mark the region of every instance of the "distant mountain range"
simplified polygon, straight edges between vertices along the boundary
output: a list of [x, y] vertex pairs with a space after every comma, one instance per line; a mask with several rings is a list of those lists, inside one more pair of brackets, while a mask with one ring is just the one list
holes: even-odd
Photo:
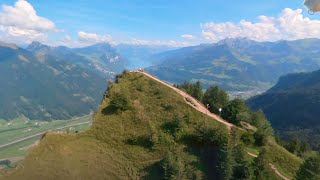
[[[117, 59], [118, 56], [113, 54], [108, 49], [104, 52], [100, 45], [92, 46], [87, 48], [75, 49], [71, 49], [64, 47], [60, 47], [54, 48], [34, 42], [25, 49], [20, 48], [13, 44], [0, 43], [0, 107], [0, 119], [12, 119], [23, 116], [30, 119], [44, 120], [59, 119], [68, 119], [77, 116], [84, 115], [96, 110], [107, 84], [107, 80], [124, 68], [120, 66], [116, 65], [121, 59]], [[103, 71], [98, 71], [100, 66]], [[103, 73], [109, 70], [111, 73]], [[100, 58], [94, 59], [95, 55]]]
[[149, 64], [147, 56], [173, 48], [162, 46], [157, 47], [149, 46], [122, 45], [112, 46], [106, 43], [96, 44], [91, 46], [79, 48], [71, 48], [63, 46], [53, 47], [37, 42], [33, 42], [24, 49], [12, 44], [0, 42], [0, 71], [1, 75], [0, 80], [0, 119], [12, 119], [23, 116], [30, 119], [45, 120], [58, 119], [68, 119], [76, 116], [80, 116], [95, 111], [106, 88], [108, 79], [113, 79], [116, 74], [120, 73], [129, 66], [144, 67]]
[[26, 49], [34, 53], [40, 59], [47, 56], [50, 56], [56, 59], [60, 59], [69, 61], [71, 63], [77, 64], [87, 69], [95, 71], [100, 72], [101, 75], [114, 75], [123, 71], [127, 63], [126, 59], [122, 57], [119, 53], [107, 43], [103, 43], [81, 48], [70, 48], [62, 46], [56, 47], [52, 47], [42, 44], [38, 42], [32, 42]]
[[218, 85], [229, 91], [250, 91], [254, 94], [272, 86], [280, 76], [288, 73], [309, 71], [320, 69], [320, 58], [318, 45], [320, 40], [316, 39], [308, 39], [293, 41], [259, 42], [243, 39], [227, 39], [214, 44], [207, 44], [177, 49], [165, 46], [117, 45], [112, 45], [105, 43], [79, 48], [71, 48], [62, 46], [56, 47], [47, 46], [38, 42], [34, 42], [24, 49], [12, 44], [0, 42], [0, 70], [1, 75], [0, 100], [0, 118], [10, 119], [20, 116], [25, 116], [31, 119], [65, 119], [90, 112], [97, 106], [107, 81], [125, 69], [144, 68], [150, 66], [147, 70], [164, 80], [176, 83], [180, 83], [186, 80], [196, 81], [201, 80], [205, 87], [212, 85]]
[[146, 69], [162, 79], [175, 83], [180, 83], [184, 81], [195, 81], [199, 80], [203, 82], [205, 86], [212, 85], [218, 85], [229, 91], [245, 91], [257, 89], [267, 89], [276, 83], [277, 79], [281, 76], [289, 73], [311, 71], [316, 70], [320, 68], [320, 58], [319, 39], [307, 39], [292, 41], [262, 42], [258, 42], [244, 38], [237, 39], [226, 39], [214, 44], [207, 44], [196, 46], [183, 48], [154, 55], [151, 59], [158, 64]]
[[320, 149], [320, 120], [319, 116], [320, 110], [320, 70], [309, 73], [303, 73], [291, 74], [281, 77], [278, 83], [264, 94], [252, 98], [248, 100], [248, 104], [254, 109], [262, 109], [273, 126], [279, 133], [285, 137], [289, 137], [293, 138], [296, 136], [309, 142], [316, 148]]
[[155, 62], [153, 62], [151, 57], [156, 54], [163, 52], [164, 52], [175, 49], [177, 48], [175, 48], [167, 46], [154, 46], [140, 45], [136, 45], [120, 44], [114, 47], [118, 53], [125, 57], [128, 63], [126, 67], [129, 69], [133, 69], [144, 68], [151, 66], [155, 64]]

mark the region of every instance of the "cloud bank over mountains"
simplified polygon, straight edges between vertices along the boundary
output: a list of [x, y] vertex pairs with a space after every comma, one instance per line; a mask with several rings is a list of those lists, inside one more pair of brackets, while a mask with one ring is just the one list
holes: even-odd
[[207, 40], [215, 42], [227, 38], [231, 38], [246, 37], [258, 41], [266, 41], [289, 40], [293, 40], [307, 38], [320, 38], [320, 20], [312, 20], [302, 15], [302, 9], [293, 10], [289, 8], [285, 8], [277, 17], [259, 16], [257, 22], [252, 22], [243, 20], [238, 23], [227, 22], [221, 23], [209, 22], [201, 24], [202, 32], [203, 37]]
[[256, 22], [242, 20], [239, 22], [206, 22], [200, 24], [199, 34], [185, 32], [174, 40], [161, 40], [155, 39], [149, 40], [133, 37], [128, 39], [120, 40], [109, 34], [100, 34], [96, 32], [90, 32], [83, 29], [79, 29], [77, 34], [66, 32], [59, 27], [50, 19], [38, 15], [34, 7], [26, 0], [17, 0], [15, 4], [11, 6], [7, 5], [2, 5], [0, 12], [0, 41], [13, 42], [23, 44], [29, 43], [32, 41], [38, 41], [53, 45], [80, 46], [106, 42], [113, 44], [118, 44], [123, 43], [136, 45], [169, 46], [186, 46], [203, 43], [212, 43], [227, 38], [235, 38], [244, 37], [258, 41], [266, 41], [289, 40], [308, 38], [320, 38], [320, 20], [314, 20], [303, 16], [301, 8], [295, 10], [288, 8], [284, 9], [279, 15], [274, 17], [262, 15], [258, 17]]

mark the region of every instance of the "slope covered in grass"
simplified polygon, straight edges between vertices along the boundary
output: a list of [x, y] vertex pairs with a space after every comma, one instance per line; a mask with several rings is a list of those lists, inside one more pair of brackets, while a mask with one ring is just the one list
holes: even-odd
[[[225, 175], [215, 167], [224, 160], [218, 160], [220, 154], [219, 150], [228, 140], [227, 130], [224, 126], [200, 113], [195, 110], [186, 103], [182, 97], [168, 88], [142, 75], [135, 73], [127, 73], [118, 78], [118, 83], [111, 84], [101, 104], [100, 108], [95, 115], [92, 129], [84, 133], [78, 134], [62, 134], [48, 133], [37, 148], [31, 151], [22, 165], [12, 172], [7, 172], [11, 175], [9, 179], [34, 179], [38, 178], [49, 179], [92, 179], [123, 179], [152, 178], [166, 176], [196, 177], [201, 178], [206, 177], [217, 178]], [[205, 144], [201, 142], [201, 135], [204, 129], [211, 130], [215, 129], [215, 135], [212, 139], [212, 144]]]
[[[140, 73], [124, 73], [117, 76], [115, 83], [111, 83], [103, 98], [99, 109], [94, 116], [93, 126], [89, 131], [77, 134], [63, 134], [49, 133], [45, 135], [40, 145], [32, 150], [23, 163], [14, 170], [7, 172], [2, 176], [6, 179], [231, 179], [234, 172], [239, 172], [240, 176], [253, 177], [254, 165], [250, 164], [242, 157], [245, 152], [238, 152], [238, 147], [244, 144], [240, 141], [241, 131], [234, 129], [230, 132], [225, 125], [197, 111], [185, 102], [183, 97], [169, 88]], [[283, 154], [268, 154], [273, 147], [268, 144], [271, 148], [267, 149], [267, 160], [287, 171], [286, 175], [292, 178], [296, 170], [291, 168], [286, 168], [287, 164], [281, 164], [280, 156], [295, 165], [300, 165], [300, 160], [290, 156], [285, 150]], [[261, 149], [260, 146], [256, 148], [258, 153]], [[276, 177], [271, 172], [271, 177]], [[243, 172], [251, 173], [243, 175]], [[233, 154], [234, 150], [238, 155]]]

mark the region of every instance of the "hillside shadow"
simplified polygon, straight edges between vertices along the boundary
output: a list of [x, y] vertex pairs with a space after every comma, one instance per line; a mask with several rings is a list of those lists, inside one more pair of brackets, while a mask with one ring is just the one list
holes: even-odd
[[147, 172], [149, 173], [147, 174], [140, 179], [147, 180], [164, 180], [163, 176], [164, 174], [164, 172], [161, 166], [161, 161], [159, 161], [147, 167], [142, 171]]
[[102, 109], [102, 114], [106, 115], [110, 115], [115, 114], [119, 111], [116, 110], [118, 109], [113, 106], [107, 106], [106, 108]]
[[194, 165], [200, 169], [205, 174], [205, 178], [203, 179], [213, 179], [217, 180], [222, 179], [219, 174], [217, 170], [218, 160], [218, 148], [213, 146], [198, 146], [195, 145], [191, 146], [186, 149], [189, 153], [198, 157], [199, 159]]
[[207, 179], [212, 180], [210, 179], [218, 180], [223, 179], [217, 168], [219, 160], [218, 154], [219, 148], [219, 147], [213, 144], [206, 144], [202, 142], [196, 141], [196, 137], [190, 136], [186, 136], [188, 137], [183, 138], [184, 143], [188, 145], [185, 149], [186, 152], [195, 156], [200, 160], [196, 161], [195, 161], [193, 165], [203, 172], [205, 176], [204, 179]]
[[154, 145], [153, 140], [152, 142], [152, 137], [147, 135], [141, 135], [143, 136], [131, 137], [126, 140], [125, 139], [125, 143], [131, 145], [138, 146], [148, 149], [150, 151], [151, 151]]

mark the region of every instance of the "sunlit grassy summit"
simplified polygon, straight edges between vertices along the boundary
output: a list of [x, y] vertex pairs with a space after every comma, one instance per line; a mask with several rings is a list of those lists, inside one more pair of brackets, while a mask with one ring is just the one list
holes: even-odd
[[[168, 87], [138, 72], [125, 72], [117, 76], [115, 82], [110, 82], [109, 87], [105, 94], [98, 110], [94, 115], [92, 129], [82, 133], [67, 133], [59, 134], [52, 132], [46, 133], [38, 146], [31, 150], [24, 161], [14, 169], [6, 171], [1, 175], [5, 179], [240, 179], [254, 179], [258, 177], [269, 177], [275, 179], [281, 179], [272, 169], [269, 163], [274, 165], [280, 173], [290, 178], [294, 177], [301, 163], [301, 159], [290, 153], [276, 143], [271, 135], [267, 138], [267, 142], [262, 145], [255, 144], [254, 131], [237, 128], [228, 129], [225, 125], [198, 111], [188, 104], [182, 96]], [[247, 153], [256, 154], [258, 159]]]

